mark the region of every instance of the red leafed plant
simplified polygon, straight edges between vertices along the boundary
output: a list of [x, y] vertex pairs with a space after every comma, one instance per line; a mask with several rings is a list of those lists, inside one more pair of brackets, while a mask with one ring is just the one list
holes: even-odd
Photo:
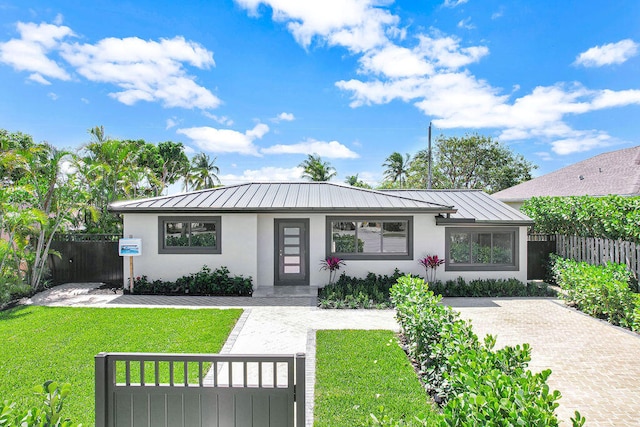
[[436, 275], [436, 269], [446, 261], [440, 258], [436, 255], [430, 255], [423, 258], [418, 261], [425, 269], [428, 282], [434, 282]]
[[321, 261], [321, 270], [329, 270], [330, 273], [329, 284], [332, 284], [334, 280], [337, 273], [341, 266], [345, 265], [345, 261], [338, 257], [329, 256]]

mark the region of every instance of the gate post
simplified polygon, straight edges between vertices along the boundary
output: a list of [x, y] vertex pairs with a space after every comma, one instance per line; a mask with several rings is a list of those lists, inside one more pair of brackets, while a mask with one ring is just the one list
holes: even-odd
[[296, 427], [305, 427], [306, 405], [306, 364], [305, 353], [297, 353], [295, 357], [296, 371], [295, 391], [296, 411]]
[[101, 352], [95, 356], [95, 427], [107, 427], [107, 379], [107, 353]]

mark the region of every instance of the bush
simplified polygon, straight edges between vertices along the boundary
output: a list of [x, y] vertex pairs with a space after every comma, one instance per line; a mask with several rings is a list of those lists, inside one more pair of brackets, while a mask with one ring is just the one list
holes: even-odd
[[[343, 273], [335, 283], [328, 285], [318, 291], [319, 304], [320, 308], [387, 308], [391, 306], [390, 289], [403, 274], [397, 268], [391, 276], [369, 273], [364, 279], [350, 277]], [[543, 296], [555, 296], [555, 292], [546, 286], [532, 283], [525, 284], [516, 279], [478, 279], [467, 282], [461, 277], [444, 282], [438, 281], [429, 284], [429, 288], [436, 294], [448, 297], [520, 297]]]
[[563, 290], [561, 297], [571, 305], [584, 312], [596, 318], [604, 319], [613, 324], [627, 328], [637, 330], [640, 326], [638, 322], [639, 300], [638, 294], [633, 292], [631, 283], [632, 275], [624, 264], [609, 263], [605, 266], [593, 265], [559, 257], [554, 255], [552, 259], [552, 270], [556, 282]]
[[203, 266], [199, 272], [180, 277], [174, 282], [158, 280], [153, 281], [149, 281], [146, 275], [134, 279], [134, 293], [139, 294], [182, 295], [235, 296], [251, 296], [253, 292], [253, 286], [251, 277], [247, 278], [240, 276], [231, 276], [227, 267], [222, 266], [212, 271], [209, 267]]
[[65, 399], [69, 396], [71, 387], [68, 383], [60, 386], [55, 382], [51, 381], [47, 381], [41, 386], [34, 387], [35, 392], [43, 397], [43, 405], [39, 408], [34, 407], [27, 410], [17, 410], [15, 403], [9, 403], [7, 400], [0, 404], [0, 426], [7, 427], [81, 427], [82, 425], [74, 424], [71, 420], [62, 418], [61, 413]]
[[[459, 426], [493, 425], [498, 426], [525, 425], [558, 426], [558, 421], [554, 412], [561, 394], [557, 391], [550, 392], [546, 381], [551, 371], [534, 374], [525, 369], [531, 357], [529, 345], [507, 346], [499, 350], [493, 350], [495, 339], [488, 335], [482, 344], [472, 330], [471, 323], [460, 319], [459, 314], [450, 307], [440, 304], [441, 296], [434, 294], [422, 279], [404, 275], [391, 290], [391, 298], [396, 307], [398, 320], [403, 332], [409, 357], [414, 360], [427, 390], [443, 408], [444, 420], [442, 425]], [[574, 426], [582, 425], [583, 419], [577, 412]]]

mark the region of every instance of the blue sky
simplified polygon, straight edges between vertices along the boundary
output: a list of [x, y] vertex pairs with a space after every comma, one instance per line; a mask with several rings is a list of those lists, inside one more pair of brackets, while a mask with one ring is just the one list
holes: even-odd
[[373, 185], [382, 179], [384, 159], [394, 151], [411, 154], [427, 146], [427, 125], [433, 121], [433, 136], [477, 133], [494, 137], [540, 167], [535, 174], [543, 174], [603, 152], [640, 144], [640, 3], [636, 0], [599, 1], [443, 0], [433, 1], [341, 0], [115, 1], [0, 0], [0, 128], [31, 134], [36, 141], [47, 141], [63, 148], [76, 148], [90, 140], [87, 129], [101, 124], [110, 138], [182, 142], [190, 154], [203, 151], [217, 158], [222, 183], [300, 179], [298, 164], [314, 152], [337, 168], [337, 182], [355, 174]]

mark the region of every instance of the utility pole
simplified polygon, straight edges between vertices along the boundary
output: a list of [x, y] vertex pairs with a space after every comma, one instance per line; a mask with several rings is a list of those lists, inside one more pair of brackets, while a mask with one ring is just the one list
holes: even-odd
[[431, 189], [432, 187], [432, 158], [431, 137], [431, 121], [428, 128], [428, 174], [427, 189]]

